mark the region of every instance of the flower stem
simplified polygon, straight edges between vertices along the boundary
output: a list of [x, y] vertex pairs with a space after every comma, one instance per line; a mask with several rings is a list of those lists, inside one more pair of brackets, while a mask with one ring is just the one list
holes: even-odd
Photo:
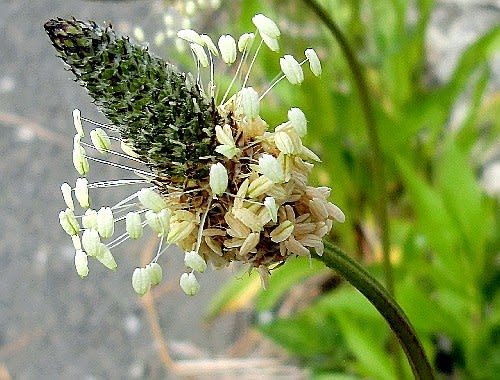
[[349, 65], [359, 94], [361, 106], [365, 118], [367, 131], [370, 147], [372, 172], [374, 184], [377, 220], [380, 226], [384, 261], [384, 270], [385, 284], [390, 293], [394, 294], [394, 285], [390, 260], [390, 235], [387, 209], [386, 180], [383, 162], [384, 160], [381, 150], [376, 121], [370, 98], [369, 91], [362, 69], [355, 55], [346, 38], [334, 21], [319, 5], [315, 0], [301, 0], [312, 9], [321, 20], [337, 41]]
[[388, 323], [391, 329], [399, 341], [408, 359], [416, 380], [433, 380], [434, 376], [430, 365], [423, 348], [419, 340], [413, 327], [402, 309], [388, 291], [359, 264], [351, 258], [339, 248], [325, 240], [325, 250], [322, 256], [315, 255], [314, 257], [322, 262], [330, 268], [338, 272], [371, 302]]
[[[310, 7], [331, 33], [339, 45], [347, 61], [353, 76], [353, 79], [358, 91], [361, 107], [365, 118], [365, 122], [371, 155], [371, 165], [373, 182], [374, 198], [374, 209], [380, 230], [382, 247], [384, 280], [387, 289], [390, 294], [394, 295], [394, 284], [391, 261], [390, 260], [390, 232], [387, 208], [388, 202], [386, 191], [387, 187], [387, 183], [384, 168], [384, 158], [381, 150], [376, 121], [370, 98], [369, 89], [362, 69], [347, 39], [335, 22], [315, 0], [301, 0], [309, 7]], [[391, 342], [391, 347], [397, 372], [399, 378], [403, 378], [400, 356], [401, 356], [396, 347], [397, 344], [393, 338]]]

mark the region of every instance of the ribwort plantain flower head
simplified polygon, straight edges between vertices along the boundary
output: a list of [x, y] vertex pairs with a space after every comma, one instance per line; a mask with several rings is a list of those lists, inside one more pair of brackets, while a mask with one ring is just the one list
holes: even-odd
[[[343, 212], [329, 200], [330, 188], [310, 186], [308, 177], [318, 157], [301, 143], [307, 131], [307, 118], [298, 107], [283, 111], [284, 122], [272, 128], [260, 117], [260, 106], [270, 90], [285, 78], [292, 84], [300, 84], [304, 79], [302, 65], [308, 61], [314, 75], [321, 75], [320, 61], [313, 49], [306, 50], [305, 59], [300, 62], [288, 54], [279, 59], [283, 73], [264, 90], [251, 86], [250, 72], [261, 49], [279, 50], [280, 28], [264, 14], [252, 18], [257, 30], [242, 35], [238, 40], [226, 34], [218, 38], [217, 46], [209, 36], [190, 29], [178, 31], [178, 38], [190, 46], [198, 71], [195, 76], [181, 72], [171, 64], [151, 55], [146, 48], [133, 44], [128, 38], [117, 36], [110, 25], [101, 27], [93, 22], [58, 19], [47, 21], [45, 27], [57, 52], [112, 124], [102, 125], [82, 117], [77, 109], [72, 113], [76, 132], [73, 147], [73, 163], [80, 176], [73, 187], [66, 183], [61, 188], [67, 208], [59, 214], [61, 225], [72, 238], [76, 253], [75, 262], [78, 274], [83, 277], [88, 273], [88, 256], [96, 258], [113, 271], [117, 265], [110, 250], [126, 239], [141, 239], [145, 227], [158, 235], [160, 241], [157, 254], [146, 267], [135, 269], [132, 280], [133, 288], [141, 296], [161, 280], [161, 268], [157, 261], [171, 243], [184, 250], [187, 272], [180, 277], [180, 286], [189, 296], [198, 293], [200, 286], [193, 272], [203, 272], [208, 263], [219, 269], [233, 262], [241, 262], [257, 269], [266, 288], [271, 269], [283, 263], [291, 256], [309, 256], [312, 248], [321, 256], [323, 252], [323, 238], [331, 231], [334, 221], [344, 222]], [[86, 178], [90, 170], [89, 161], [110, 164], [138, 175], [137, 179], [122, 179], [91, 183]], [[142, 187], [113, 206], [96, 208], [91, 199], [92, 192], [98, 189], [132, 185]], [[228, 88], [218, 88], [216, 80], [216, 60], [235, 68], [234, 77]], [[112, 158], [117, 156], [130, 160], [131, 166], [113, 163]], [[73, 194], [84, 213], [75, 217]], [[114, 237], [117, 224], [123, 224], [123, 234]], [[83, 125], [97, 126], [87, 136], [84, 130]]]

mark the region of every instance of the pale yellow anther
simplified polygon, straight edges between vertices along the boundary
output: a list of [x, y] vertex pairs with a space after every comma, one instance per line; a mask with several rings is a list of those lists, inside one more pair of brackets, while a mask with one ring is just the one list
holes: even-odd
[[273, 38], [279, 37], [281, 33], [278, 27], [274, 21], [267, 17], [262, 14], [256, 14], [252, 19], [253, 24], [257, 27], [258, 30], [261, 35], [263, 34]]
[[74, 203], [72, 197], [72, 190], [71, 186], [67, 183], [63, 183], [61, 186], [61, 190], [63, 197], [64, 200], [68, 208], [74, 211]]
[[280, 131], [275, 133], [274, 138], [275, 143], [278, 149], [284, 154], [297, 154], [301, 153], [302, 149], [302, 144], [299, 136], [293, 131], [289, 131], [285, 132], [284, 131]]
[[258, 232], [252, 232], [254, 233], [250, 233], [244, 241], [240, 248], [239, 254], [240, 256], [244, 256], [246, 255], [256, 247], [260, 240], [260, 233]]
[[158, 263], [154, 262], [149, 264], [145, 267], [146, 270], [152, 286], [154, 286], [160, 284], [162, 280], [162, 276], [163, 274], [161, 266]]
[[305, 55], [309, 61], [311, 72], [316, 76], [320, 76], [322, 72], [321, 64], [319, 59], [314, 49], [309, 48], [305, 50]]
[[215, 128], [216, 133], [216, 137], [219, 143], [225, 145], [230, 145], [234, 146], [235, 144], [230, 125], [226, 124], [222, 127], [220, 125], [216, 125]]
[[195, 273], [183, 273], [180, 278], [180, 285], [181, 289], [185, 292], [185, 294], [192, 296], [196, 295], [199, 291], [200, 290], [200, 286], [194, 274]]
[[59, 215], [59, 220], [61, 225], [65, 231], [65, 232], [71, 236], [76, 235], [79, 233], [80, 228], [75, 216], [72, 210], [68, 208], [65, 210], [60, 212]]
[[280, 58], [280, 66], [282, 71], [288, 80], [292, 84], [299, 84], [303, 82], [304, 78], [303, 71], [300, 65], [293, 56], [289, 55], [285, 55], [284, 57]]
[[262, 174], [274, 183], [281, 183], [285, 180], [283, 169], [281, 164], [278, 159], [271, 155], [264, 152], [259, 159], [259, 166], [258, 164], [259, 172]]
[[143, 232], [143, 228], [141, 220], [139, 213], [135, 212], [129, 212], [126, 216], [126, 230], [129, 235], [131, 239], [140, 239], [142, 236]]
[[221, 163], [217, 163], [211, 165], [209, 176], [209, 184], [213, 194], [216, 196], [223, 194], [226, 190], [228, 185], [228, 176], [227, 169]]
[[82, 224], [84, 228], [89, 229], [96, 229], [97, 231], [97, 211], [92, 209], [87, 209], [83, 217], [82, 218]]
[[294, 225], [291, 221], [287, 220], [283, 222], [274, 229], [270, 234], [271, 240], [276, 243], [282, 242], [283, 241], [289, 238], [292, 233], [294, 229]]
[[251, 120], [256, 118], [259, 114], [260, 110], [259, 97], [257, 92], [251, 87], [242, 88], [238, 94], [237, 101], [237, 110], [245, 116]]
[[307, 121], [304, 113], [298, 108], [291, 108], [288, 112], [288, 118], [292, 126], [300, 137], [306, 136], [307, 132]]
[[279, 51], [279, 43], [277, 38], [272, 37], [265, 34], [261, 34], [261, 37], [263, 41], [268, 47], [270, 50], [275, 52]]
[[236, 48], [236, 43], [234, 39], [231, 35], [222, 35], [219, 39], [218, 44], [221, 55], [222, 60], [227, 64], [231, 64], [235, 62], [237, 53]]
[[74, 166], [77, 171], [80, 175], [84, 176], [88, 173], [89, 169], [89, 165], [85, 150], [80, 144], [80, 139], [79, 135], [75, 135], [74, 142], [73, 153], [72, 157]]
[[218, 145], [215, 149], [216, 152], [221, 154], [229, 159], [231, 159], [236, 156], [240, 154], [241, 150], [234, 145]]
[[195, 31], [191, 29], [182, 29], [177, 32], [177, 36], [182, 39], [191, 43], [195, 43], [200, 45], [204, 45], [204, 41], [199, 34]]
[[270, 216], [272, 221], [277, 224], [277, 216], [278, 210], [275, 199], [274, 197], [269, 196], [265, 198], [264, 203], [265, 208], [268, 212]]
[[204, 259], [195, 251], [188, 251], [190, 252], [185, 252], [184, 262], [186, 266], [200, 273], [205, 271], [207, 267], [207, 265]]
[[83, 278], [87, 276], [89, 271], [88, 268], [88, 262], [87, 255], [81, 250], [76, 250], [75, 257], [75, 265], [78, 275]]
[[259, 232], [263, 229], [262, 220], [258, 216], [251, 211], [245, 208], [233, 208], [232, 211], [234, 217], [247, 227], [251, 229], [254, 232]]
[[140, 296], [142, 296], [148, 292], [151, 286], [151, 282], [149, 274], [146, 268], [136, 268], [133, 273], [132, 278], [132, 286], [135, 292]]
[[79, 109], [74, 109], [73, 112], [73, 118], [74, 126], [76, 130], [79, 137], [82, 138], [84, 137], [84, 131], [82, 125], [81, 118], [81, 114]]
[[250, 198], [255, 198], [265, 193], [273, 187], [274, 184], [275, 183], [265, 176], [262, 175], [250, 183], [248, 190], [247, 195]]
[[164, 199], [161, 195], [150, 188], [142, 188], [137, 194], [137, 196], [142, 205], [147, 209], [157, 212], [168, 207]]
[[156, 232], [160, 236], [166, 236], [169, 234], [170, 226], [170, 213], [167, 209], [163, 209], [157, 213], [151, 210], [146, 211], [145, 218], [148, 224], [152, 230]]
[[197, 60], [203, 68], [204, 67], [208, 67], [209, 63], [208, 57], [206, 53], [204, 48], [200, 45], [196, 43], [191, 43], [190, 46], [191, 49], [195, 55]]
[[205, 45], [213, 56], [218, 56], [219, 53], [216, 46], [213, 42], [210, 36], [209, 36], [205, 34], [201, 34], [200, 37], [203, 41]]
[[93, 229], [87, 229], [83, 232], [82, 239], [83, 247], [88, 254], [90, 256], [95, 257], [98, 253], [100, 246], [101, 242], [97, 230]]
[[121, 141], [120, 146], [121, 150], [126, 154], [132, 157], [137, 158], [141, 156], [135, 152], [132, 147], [132, 146], [123, 141]]
[[106, 132], [102, 129], [101, 128], [97, 128], [93, 130], [90, 133], [91, 140], [94, 146], [100, 153], [104, 154], [109, 152], [111, 145], [110, 139]]
[[96, 256], [97, 259], [110, 270], [116, 270], [117, 266], [116, 262], [110, 250], [105, 244], [101, 243]]
[[250, 47], [253, 42], [255, 38], [255, 37], [254, 33], [245, 33], [241, 35], [238, 41], [238, 49], [241, 53], [242, 52]]
[[181, 241], [192, 233], [195, 228], [195, 224], [190, 221], [183, 221], [181, 222], [174, 222], [170, 224], [170, 230], [167, 237], [167, 243], [175, 243]]
[[75, 195], [79, 203], [82, 208], [88, 208], [90, 205], [90, 201], [88, 189], [88, 180], [85, 178], [78, 178], [76, 182], [75, 191]]
[[101, 207], [97, 213], [97, 229], [100, 236], [104, 239], [110, 238], [114, 232], [114, 223], [113, 216], [111, 208], [107, 207]]

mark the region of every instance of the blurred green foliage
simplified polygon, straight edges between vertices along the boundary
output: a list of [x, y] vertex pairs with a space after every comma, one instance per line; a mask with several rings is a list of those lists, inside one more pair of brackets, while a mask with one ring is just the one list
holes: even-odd
[[[387, 172], [392, 255], [397, 299], [414, 325], [441, 378], [466, 379], [496, 379], [500, 371], [500, 212], [498, 199], [490, 198], [479, 185], [478, 176], [486, 160], [485, 153], [496, 144], [500, 128], [500, 95], [487, 91], [491, 73], [487, 62], [500, 46], [500, 26], [494, 27], [464, 50], [449, 80], [444, 83], [431, 83], [426, 56], [426, 33], [435, 2], [430, 0], [371, 0], [364, 1], [325, 0], [319, 1], [343, 31], [361, 63], [368, 82]], [[300, 107], [309, 118], [308, 144], [324, 161], [315, 168], [316, 182], [333, 187], [332, 200], [342, 208], [347, 217], [346, 223], [335, 226], [333, 239], [381, 279], [381, 252], [374, 212], [373, 179], [370, 170], [370, 157], [364, 119], [350, 70], [336, 42], [311, 11], [299, 1], [244, 0], [236, 3], [225, 2], [231, 17], [242, 21], [233, 25], [233, 35], [252, 29], [250, 19], [256, 13], [264, 13], [287, 27], [282, 40], [282, 52], [297, 55], [307, 47], [314, 47], [323, 58], [323, 73], [320, 79], [308, 77], [300, 87], [277, 86], [270, 100], [263, 104], [263, 116], [271, 126], [285, 120], [288, 107]], [[268, 291], [251, 291], [259, 281], [256, 276], [236, 280], [221, 291], [208, 312], [210, 318], [216, 317], [232, 304], [253, 300], [259, 330], [295, 355], [304, 366], [310, 367], [315, 379], [397, 379], [396, 371], [388, 349], [389, 331], [376, 311], [355, 289], [326, 273], [321, 264], [297, 259], [274, 271]], [[316, 278], [317, 298], [305, 297], [299, 310], [284, 317], [277, 313], [292, 288], [304, 283], [311, 285], [311, 278]], [[262, 75], [271, 79], [279, 70], [277, 57], [269, 54], [269, 59], [260, 59]], [[459, 125], [450, 126], [452, 110], [464, 95], [468, 101], [461, 103], [465, 116]]]

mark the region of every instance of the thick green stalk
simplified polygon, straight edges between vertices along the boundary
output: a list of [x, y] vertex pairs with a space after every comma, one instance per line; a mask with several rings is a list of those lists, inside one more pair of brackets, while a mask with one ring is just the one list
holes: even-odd
[[[374, 188], [374, 208], [379, 226], [381, 235], [383, 258], [384, 281], [389, 293], [394, 294], [394, 284], [390, 254], [390, 233], [387, 206], [388, 208], [388, 201], [386, 191], [387, 187], [384, 166], [384, 158], [380, 146], [375, 115], [371, 103], [369, 89], [362, 69], [347, 39], [334, 21], [315, 0], [301, 0], [312, 9], [331, 33], [339, 45], [347, 61], [353, 76], [354, 82], [357, 88], [363, 113], [365, 118], [365, 124], [369, 142], [369, 146], [371, 154], [371, 165]], [[400, 357], [400, 354], [397, 349], [396, 342], [392, 338], [391, 345], [391, 350], [394, 355], [394, 361], [399, 378], [403, 379], [403, 374]]]
[[337, 41], [349, 65], [359, 94], [361, 106], [366, 122], [366, 128], [370, 146], [372, 174], [375, 193], [375, 209], [378, 222], [380, 227], [384, 262], [383, 261], [385, 281], [386, 286], [390, 293], [394, 295], [394, 287], [390, 257], [390, 236], [387, 207], [388, 204], [386, 192], [386, 180], [384, 166], [384, 158], [380, 146], [380, 142], [377, 130], [377, 125], [375, 116], [370, 99], [369, 89], [364, 76], [363, 71], [347, 39], [333, 20], [319, 5], [315, 0], [301, 0], [313, 10]]
[[399, 341], [408, 359], [416, 380], [430, 380], [434, 379], [432, 369], [421, 344], [412, 325], [403, 311], [388, 291], [359, 264], [351, 258], [339, 248], [329, 242], [325, 242], [325, 253], [321, 256], [315, 255], [314, 257], [322, 262], [330, 268], [338, 272], [352, 285], [370, 301], [385, 319]]

